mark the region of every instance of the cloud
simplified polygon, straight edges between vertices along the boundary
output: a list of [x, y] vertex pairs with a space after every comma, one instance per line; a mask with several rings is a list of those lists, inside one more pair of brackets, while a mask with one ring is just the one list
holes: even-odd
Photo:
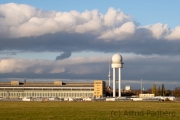
[[168, 39], [171, 40], [180, 40], [180, 34], [179, 36], [180, 30], [180, 26], [176, 27], [175, 29], [171, 30], [171, 33], [165, 37]]
[[0, 43], [0, 51], [11, 51], [34, 52], [42, 52], [46, 51], [51, 52], [58, 52], [71, 51], [71, 53], [76, 52], [86, 51], [107, 52], [112, 52], [131, 53], [149, 55], [157, 54], [158, 55], [180, 55], [180, 50], [179, 46], [180, 42], [179, 25], [174, 29], [170, 29], [167, 24], [159, 23], [151, 25], [142, 26], [133, 20], [131, 16], [124, 13], [120, 10], [116, 10], [113, 8], [109, 8], [105, 14], [100, 13], [97, 9], [90, 11], [79, 12], [74, 10], [68, 12], [54, 11], [47, 11], [36, 8], [28, 5], [22, 4], [9, 3], [7, 4], [1, 4], [0, 7]]
[[60, 60], [68, 58], [71, 56], [71, 52], [63, 52], [61, 55], [56, 57], [56, 60]]
[[152, 31], [152, 35], [157, 39], [161, 39], [168, 35], [170, 31], [170, 28], [169, 30], [168, 25], [165, 25], [161, 23], [159, 23], [145, 27]]
[[[7, 58], [1, 59], [0, 66], [0, 72], [1, 78], [6, 77], [13, 78], [11, 77], [28, 78], [56, 78], [63, 79], [61, 78], [71, 79], [75, 79], [73, 78], [80, 79], [80, 78], [87, 79], [101, 79], [106, 80], [108, 79], [109, 61], [109, 59], [110, 61], [112, 56], [93, 56], [89, 57], [76, 57], [65, 59], [58, 61], [51, 60], [23, 59]], [[179, 79], [179, 75], [180, 65], [179, 67], [180, 56], [168, 56], [150, 55], [146, 56], [142, 55], [124, 55], [123, 58], [124, 65], [122, 69], [122, 79], [125, 80], [137, 80], [142, 78], [144, 80], [151, 80], [155, 82], [156, 80], [163, 81], [178, 81]], [[112, 74], [112, 70], [111, 68], [111, 72]]]
[[0, 54], [6, 54], [7, 56], [16, 55], [17, 55], [16, 52], [9, 52], [5, 51], [7, 52], [0, 52]]
[[180, 68], [179, 64], [180, 58], [180, 26], [176, 26], [174, 29], [169, 28], [167, 24], [159, 23], [141, 26], [141, 21], [134, 21], [132, 17], [126, 14], [119, 9], [109, 8], [105, 14], [100, 13], [97, 9], [91, 11], [85, 10], [83, 13], [75, 10], [65, 12], [59, 11], [47, 11], [24, 4], [9, 3], [7, 4], [0, 4], [0, 55], [15, 55], [24, 52], [55, 52], [62, 53], [53, 60], [26, 59], [14, 58], [3, 58], [1, 56], [0, 65], [0, 77], [3, 78], [15, 77], [24, 78], [51, 78], [58, 79], [60, 78], [77, 79], [81, 78], [86, 79], [108, 79], [107, 75], [109, 66], [108, 64], [111, 57], [107, 55], [103, 56], [94, 56], [88, 53], [88, 57], [72, 57], [73, 53], [85, 51], [109, 53], [120, 53], [124, 54], [123, 59], [125, 64], [122, 73], [122, 80], [138, 80], [142, 78], [144, 80], [152, 80], [152, 83], [157, 80], [164, 81], [179, 80], [179, 74]]
[[118, 28], [116, 28], [105, 33], [100, 36], [99, 39], [103, 39], [114, 40], [123, 40], [131, 38], [135, 31], [136, 27], [133, 22], [127, 22], [125, 23], [121, 26]]
[[[107, 61], [108, 57], [88, 57], [90, 58], [84, 57], [78, 57], [74, 58], [63, 59], [60, 61], [47, 60], [35, 59], [26, 59], [8, 58], [2, 58], [0, 64], [0, 73], [32, 73], [36, 74], [45, 73], [58, 73], [64, 72], [67, 70], [72, 71], [70, 70], [75, 71], [73, 72], [78, 71], [77, 69], [73, 68], [73, 70], [72, 69], [71, 67], [75, 65], [76, 66], [80, 65], [81, 64], [98, 63], [102, 62]], [[83, 73], [83, 70], [82, 71]]]
[[56, 67], [58, 63], [52, 61], [44, 60], [39, 60], [33, 59], [29, 60], [25, 59], [20, 59], [4, 58], [6, 59], [1, 59], [0, 73], [2, 74], [7, 73], [13, 73], [11, 74], [16, 73], [14, 74], [18, 73], [25, 74], [25, 73], [38, 74], [55, 73], [60, 72], [58, 73], [64, 72], [64, 68], [62, 67], [60, 68]]

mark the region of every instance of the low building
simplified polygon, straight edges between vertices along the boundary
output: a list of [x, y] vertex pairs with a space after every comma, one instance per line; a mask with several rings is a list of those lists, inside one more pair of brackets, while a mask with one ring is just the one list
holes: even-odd
[[127, 85], [125, 88], [126, 91], [130, 91], [131, 89], [130, 85]]
[[51, 82], [29, 82], [25, 80], [23, 81], [25, 82], [21, 82], [17, 80], [14, 80], [10, 82], [0, 82], [0, 97], [7, 98], [16, 98], [35, 97], [58, 97], [62, 98], [71, 97], [94, 97], [104, 97], [105, 95], [105, 82], [101, 80], [94, 80], [94, 82], [64, 82], [59, 80]]
[[139, 98], [153, 98], [154, 96], [154, 94], [139, 94]]

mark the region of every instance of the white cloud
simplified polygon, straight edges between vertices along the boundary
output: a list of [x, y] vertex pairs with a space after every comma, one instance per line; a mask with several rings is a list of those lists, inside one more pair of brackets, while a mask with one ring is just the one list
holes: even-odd
[[180, 26], [177, 26], [176, 28], [172, 30], [170, 34], [167, 36], [166, 37], [167, 39], [172, 40], [180, 40]]
[[80, 25], [76, 26], [76, 30], [74, 30], [78, 33], [92, 32], [93, 31], [100, 30], [98, 29], [102, 26], [100, 26], [100, 21], [99, 23], [96, 21], [94, 20], [92, 20], [88, 22], [83, 24], [84, 25]]
[[171, 29], [165, 24], [159, 23], [152, 25], [141, 26], [135, 22], [133, 20], [130, 15], [128, 15], [119, 10], [115, 10], [114, 8], [109, 8], [105, 14], [100, 13], [97, 9], [91, 11], [85, 10], [84, 12], [80, 12], [73, 10], [68, 12], [54, 11], [46, 11], [38, 9], [28, 5], [20, 4], [10, 3], [0, 5], [0, 47], [2, 52], [5, 51], [40, 52], [48, 51], [51, 52], [69, 52], [69, 53], [85, 51], [104, 52], [120, 52], [127, 53], [144, 54], [148, 55], [157, 54], [176, 55], [180, 53], [180, 50], [178, 46], [180, 39], [180, 28]]
[[[97, 73], [103, 71], [104, 67], [108, 67], [109, 61], [110, 61], [112, 56], [103, 56], [105, 57], [99, 56], [94, 56], [90, 57], [78, 57], [70, 58], [59, 61], [48, 60], [32, 59], [23, 59], [7, 58], [1, 59], [0, 66], [0, 73], [29, 73], [44, 74], [49, 73], [47, 74], [61, 73], [68, 72], [66, 73], [77, 74], [88, 74]], [[132, 62], [134, 63], [138, 63], [143, 61], [153, 62], [165, 62], [174, 63], [179, 62], [180, 58], [179, 56], [169, 56], [149, 55], [151, 56], [139, 55], [132, 54], [130, 55], [124, 55], [123, 57], [123, 61], [125, 64], [124, 66], [126, 67], [127, 65], [126, 63]], [[103, 67], [102, 65], [103, 63]]]
[[102, 21], [104, 21], [104, 25], [110, 27], [112, 27], [119, 26], [128, 21], [131, 21], [132, 20], [131, 16], [129, 16], [125, 14], [119, 10], [115, 10], [114, 8], [109, 8], [107, 12], [104, 16], [104, 20]]
[[[11, 58], [1, 59], [0, 66], [0, 73], [34, 73], [38, 74], [47, 73], [51, 74], [58, 73], [62, 73], [66, 71], [66, 70], [71, 71], [71, 73], [87, 73], [91, 71], [93, 72], [91, 68], [90, 70], [87, 66], [83, 68], [82, 64], [87, 65], [85, 64], [95, 63], [99, 63], [107, 61], [110, 58], [108, 57], [78, 57], [76, 58], [71, 58], [59, 61], [47, 60], [29, 59], [15, 59]], [[79, 67], [77, 66], [80, 65]], [[73, 67], [74, 66], [76, 67]]]
[[169, 34], [169, 30], [168, 25], [165, 25], [161, 23], [159, 23], [152, 25], [146, 27], [151, 30], [153, 34], [153, 37], [157, 38], [155, 39], [160, 39], [165, 37], [165, 36]]
[[37, 14], [37, 12], [35, 8], [28, 5], [23, 4], [7, 3], [9, 4], [4, 4], [0, 5], [0, 9], [1, 21], [2, 22], [8, 27], [15, 26], [17, 26], [27, 21], [33, 16], [36, 14]]
[[127, 22], [125, 23], [121, 26], [118, 28], [113, 29], [108, 31], [109, 32], [106, 32], [99, 37], [99, 39], [103, 39], [114, 40], [122, 40], [129, 39], [134, 33], [136, 29], [136, 27], [133, 22]]
[[10, 3], [8, 4], [4, 4], [0, 6], [0, 13], [1, 19], [0, 24], [3, 25], [3, 26], [10, 37], [21, 37], [38, 36], [51, 33], [52, 34], [63, 31], [64, 32], [71, 32], [84, 33], [91, 32], [96, 33], [95, 31], [101, 31], [108, 30], [110, 26], [111, 27], [115, 27], [121, 25], [125, 22], [130, 21], [131, 17], [123, 13], [119, 10], [115, 10], [111, 7], [105, 15], [101, 14], [98, 10], [86, 11], [82, 13], [80, 13], [76, 11], [65, 12], [43, 11], [27, 5], [21, 4]]
[[1, 64], [0, 69], [0, 73], [42, 73], [46, 71], [46, 68], [45, 67], [49, 65], [48, 61], [37, 60], [33, 59], [35, 60], [31, 59], [33, 60], [17, 59], [8, 58], [6, 59], [2, 59], [0, 63]]
[[[24, 77], [29, 78], [27, 77], [43, 78], [47, 77], [47, 75], [51, 78], [59, 78], [76, 79], [80, 78], [89, 79], [102, 79], [106, 80], [108, 79], [107, 74], [108, 74], [109, 62], [110, 61], [112, 56], [94, 56], [90, 57], [76, 57], [72, 58], [64, 59], [60, 61], [47, 60], [27, 59], [19, 59], [7, 58], [1, 59], [0, 66], [0, 74], [3, 76], [7, 75], [7, 77], [15, 77], [12, 75], [18, 75], [18, 77], [22, 78]], [[153, 81], [158, 79], [161, 80], [178, 80], [179, 78], [179, 72], [178, 72], [180, 68], [178, 64], [180, 59], [180, 56], [168, 56], [150, 55], [148, 56], [144, 55], [127, 54], [123, 55], [123, 61], [124, 63], [122, 71], [123, 77], [124, 80], [129, 79], [133, 79], [135, 80], [143, 78], [145, 80], [151, 80]]]
[[[60, 32], [75, 33], [79, 33], [83, 34], [85, 33], [92, 34], [96, 34], [98, 38], [105, 40], [127, 40], [132, 39], [137, 37], [136, 32], [140, 28], [144, 28], [152, 32], [152, 36], [151, 34], [147, 35], [147, 39], [150, 36], [154, 38], [157, 39], [161, 39], [174, 40], [180, 39], [180, 34], [178, 34], [180, 30], [179, 26], [172, 30], [166, 24], [158, 23], [153, 25], [141, 26], [136, 25], [131, 17], [131, 16], [125, 14], [121, 11], [113, 8], [109, 8], [106, 14], [101, 14], [97, 9], [90, 11], [87, 10], [81, 13], [77, 11], [73, 10], [68, 12], [44, 11], [33, 7], [28, 5], [22, 4], [9, 3], [0, 5], [0, 34], [6, 37], [17, 38], [35, 36], [39, 36], [47, 34], [54, 34]], [[138, 35], [139, 39], [142, 37]], [[143, 30], [141, 34], [143, 36]]]

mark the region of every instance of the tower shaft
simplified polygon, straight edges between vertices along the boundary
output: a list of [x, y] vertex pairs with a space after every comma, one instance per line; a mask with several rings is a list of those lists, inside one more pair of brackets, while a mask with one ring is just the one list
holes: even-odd
[[119, 68], [119, 97], [121, 97], [121, 68]]
[[116, 68], [113, 68], [113, 97], [117, 96], [116, 95], [116, 88], [115, 84], [116, 80]]

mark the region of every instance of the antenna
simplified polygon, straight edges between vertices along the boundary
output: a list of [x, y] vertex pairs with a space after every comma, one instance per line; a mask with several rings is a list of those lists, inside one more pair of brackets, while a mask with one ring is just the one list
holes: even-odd
[[111, 79], [110, 70], [110, 60], [109, 62], [109, 72], [108, 76], [109, 80], [109, 87], [110, 85], [110, 77]]
[[142, 93], [142, 78], [141, 80], [141, 95]]

